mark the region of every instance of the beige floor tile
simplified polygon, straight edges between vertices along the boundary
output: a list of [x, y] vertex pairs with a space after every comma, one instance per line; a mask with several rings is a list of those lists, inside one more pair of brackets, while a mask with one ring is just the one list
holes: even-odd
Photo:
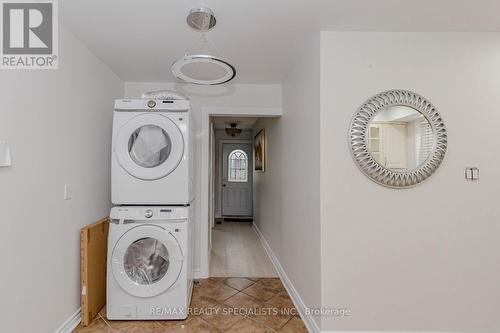
[[222, 331], [229, 329], [232, 326], [243, 319], [243, 317], [235, 313], [233, 308], [229, 306], [220, 304], [213, 312], [208, 312], [200, 317], [202, 318], [216, 328]]
[[119, 333], [117, 330], [110, 327], [102, 320], [100, 319], [96, 319], [88, 326], [86, 327], [82, 326], [78, 326], [74, 331], [73, 329], [73, 333]]
[[308, 331], [300, 317], [294, 317], [284, 325], [278, 332], [283, 333], [308, 333]]
[[270, 288], [262, 285], [261, 286], [260, 281], [243, 290], [244, 293], [262, 302], [264, 302], [270, 299], [279, 293], [280, 291], [276, 289]]
[[246, 278], [254, 282], [256, 282], [260, 280], [260, 278], [248, 277]]
[[195, 315], [198, 315], [203, 309], [216, 307], [218, 304], [217, 300], [200, 294], [193, 294], [190, 305], [191, 313]]
[[250, 316], [253, 319], [257, 321], [274, 330], [277, 330], [284, 326], [293, 316], [287, 315], [283, 315], [279, 309], [275, 308], [271, 308], [267, 306], [263, 306], [260, 311], [255, 314]]
[[196, 296], [203, 296], [211, 298], [219, 302], [221, 302], [227, 299], [232, 296], [238, 292], [237, 290], [226, 285], [222, 283], [214, 283], [206, 287], [202, 286], [196, 289]]
[[224, 301], [226, 302], [223, 303], [232, 307], [250, 310], [262, 307], [263, 303], [259, 302], [252, 297], [241, 292]]
[[167, 328], [173, 328], [180, 327], [186, 324], [196, 316], [190, 316], [186, 319], [182, 320], [160, 320], [156, 322], [162, 326], [160, 327]]
[[223, 282], [226, 284], [231, 287], [240, 291], [241, 291], [254, 284], [254, 282], [248, 279], [244, 278], [228, 278]]
[[260, 279], [257, 283], [260, 285], [273, 289], [280, 290], [280, 291], [285, 289], [280, 279], [278, 278], [262, 278], [264, 279]]
[[224, 332], [239, 333], [272, 333], [273, 331], [266, 327], [262, 324], [258, 322], [248, 318], [244, 318], [244, 319], [240, 321], [234, 325]]
[[286, 291], [281, 291], [273, 297], [267, 301], [264, 304], [280, 309], [282, 312], [289, 311], [287, 312], [293, 315], [298, 315], [298, 313], [292, 301]]
[[207, 279], [196, 280], [193, 287], [194, 291], [208, 287], [211, 287], [221, 283], [226, 279], [224, 278], [211, 277]]
[[[131, 323], [133, 324], [127, 326], [121, 329], [119, 327], [118, 330], [121, 333], [160, 333], [161, 331], [165, 331], [165, 329], [156, 321], [135, 321]], [[115, 327], [112, 322], [111, 325], [114, 329]]]
[[159, 331], [162, 333], [166, 332], [171, 333], [215, 333], [220, 332], [216, 328], [199, 317], [196, 317], [184, 324], [179, 324], [172, 327], [164, 328], [163, 331]]
[[[260, 297], [268, 292], [276, 293], [264, 303], [251, 296], [237, 290], [227, 285], [225, 278], [210, 278], [198, 282], [194, 288], [191, 306], [191, 310], [198, 309], [197, 315], [190, 311], [190, 315], [186, 320], [162, 321], [106, 321], [98, 318], [87, 327], [78, 327], [73, 331], [77, 333], [162, 333], [171, 332], [175, 333], [184, 332], [202, 333], [223, 332], [244, 332], [269, 333], [281, 330], [285, 332], [305, 332], [301, 319], [297, 316], [292, 318], [289, 312], [281, 311], [285, 308], [293, 305], [286, 291], [278, 289], [279, 283], [266, 281], [262, 284], [256, 284], [255, 295]], [[245, 281], [254, 282], [249, 279], [243, 278], [235, 284], [240, 284]], [[100, 314], [106, 314], [104, 309]], [[253, 285], [245, 289], [250, 289]]]
[[122, 320], [124, 321], [118, 320], [106, 320], [106, 323], [114, 329], [122, 331], [130, 326], [134, 325], [134, 323], [139, 324], [140, 324], [144, 321], [134, 321]]

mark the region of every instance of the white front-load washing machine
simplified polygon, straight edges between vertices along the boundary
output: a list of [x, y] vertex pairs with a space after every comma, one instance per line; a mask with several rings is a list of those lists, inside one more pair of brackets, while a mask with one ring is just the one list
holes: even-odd
[[193, 188], [193, 159], [191, 158], [193, 141], [191, 137], [193, 130], [190, 125], [190, 102], [186, 100], [157, 100], [135, 99], [122, 99], [115, 101], [115, 107], [113, 120], [111, 181], [112, 193], [112, 203], [120, 205], [187, 205], [192, 201], [194, 193]]
[[192, 209], [188, 207], [160, 206], [136, 206], [132, 207], [115, 207], [111, 209], [108, 243], [107, 284], [107, 317], [111, 320], [128, 320], [183, 319], [187, 317], [190, 301], [193, 281], [192, 276]]

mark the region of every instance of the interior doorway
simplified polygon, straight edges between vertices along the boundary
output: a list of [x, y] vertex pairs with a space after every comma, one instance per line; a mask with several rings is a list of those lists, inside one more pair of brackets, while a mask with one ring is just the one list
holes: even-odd
[[254, 146], [253, 141], [256, 130], [255, 126], [259, 119], [255, 117], [210, 117], [211, 159], [210, 200], [211, 234], [210, 277], [277, 277], [270, 260], [264, 250], [256, 233], [253, 228], [254, 208], [253, 200], [254, 174]]
[[253, 144], [254, 132], [253, 127], [259, 118], [216, 117], [212, 117], [213, 135], [213, 148], [212, 167], [214, 211], [214, 218], [218, 220], [223, 219], [253, 219]]

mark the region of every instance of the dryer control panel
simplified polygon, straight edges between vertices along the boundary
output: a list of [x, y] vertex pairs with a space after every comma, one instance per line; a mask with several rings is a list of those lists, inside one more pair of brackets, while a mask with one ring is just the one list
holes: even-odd
[[140, 222], [149, 221], [149, 220], [158, 222], [160, 220], [168, 221], [185, 220], [188, 218], [188, 207], [180, 206], [130, 206], [128, 207], [113, 207], [110, 214], [110, 218], [113, 223], [124, 223], [125, 220], [128, 223], [135, 221]]
[[119, 99], [115, 101], [115, 106], [114, 104], [115, 111], [130, 112], [136, 111], [167, 112], [188, 112], [190, 107], [190, 102], [187, 100], [165, 100], [143, 99]]

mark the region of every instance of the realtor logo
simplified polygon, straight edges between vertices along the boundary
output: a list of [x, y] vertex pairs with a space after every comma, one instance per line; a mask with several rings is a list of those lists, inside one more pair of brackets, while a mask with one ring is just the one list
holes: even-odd
[[0, 68], [5, 69], [56, 69], [58, 65], [57, 57], [58, 45], [58, 34], [57, 1], [43, 0], [45, 1], [2, 1], [1, 4], [1, 59]]

